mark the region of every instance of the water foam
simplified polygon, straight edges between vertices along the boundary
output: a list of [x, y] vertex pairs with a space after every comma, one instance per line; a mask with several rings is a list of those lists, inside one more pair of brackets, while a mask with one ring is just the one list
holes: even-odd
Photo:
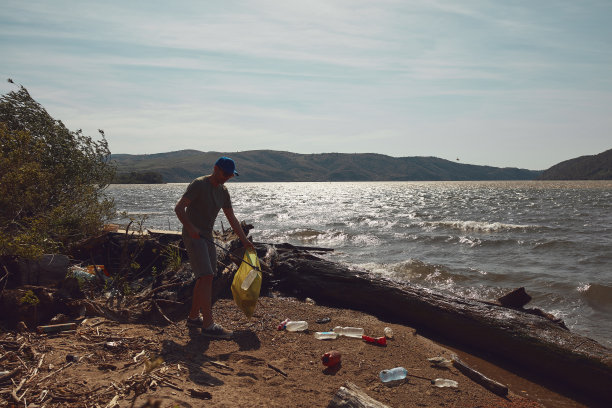
[[528, 230], [541, 228], [540, 226], [527, 224], [526, 225], [516, 224], [512, 224], [497, 222], [469, 221], [455, 221], [452, 220], [448, 221], [428, 221], [422, 222], [418, 225], [427, 229], [445, 228], [466, 231], [491, 232], [496, 232], [512, 230]]

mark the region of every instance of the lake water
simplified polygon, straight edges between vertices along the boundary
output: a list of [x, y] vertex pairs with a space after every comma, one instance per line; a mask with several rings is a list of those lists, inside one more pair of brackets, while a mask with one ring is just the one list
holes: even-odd
[[[526, 307], [538, 307], [563, 319], [570, 329], [612, 348], [612, 181], [550, 182], [361, 182], [333, 183], [239, 183], [232, 181], [227, 183], [237, 218], [255, 226], [251, 233], [255, 242], [284, 243], [335, 248], [334, 252], [326, 256], [331, 260], [357, 265], [376, 274], [476, 299], [495, 299], [512, 289], [524, 286], [533, 299]], [[107, 189], [119, 209], [133, 216], [148, 215], [145, 226], [149, 228], [179, 230], [181, 225], [172, 211], [188, 184], [166, 184], [162, 185], [112, 185]], [[229, 225], [221, 211], [215, 228]]]

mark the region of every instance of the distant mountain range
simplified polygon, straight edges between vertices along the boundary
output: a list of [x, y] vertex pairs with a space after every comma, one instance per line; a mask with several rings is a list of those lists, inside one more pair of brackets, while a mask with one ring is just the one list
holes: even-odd
[[237, 162], [237, 169], [240, 174], [238, 181], [245, 182], [351, 181], [424, 181], [477, 180], [536, 180], [543, 172], [516, 168], [503, 168], [465, 164], [434, 157], [393, 157], [374, 153], [354, 154], [339, 153], [301, 154], [281, 151], [261, 150], [238, 152], [203, 152], [195, 150], [182, 150], [173, 152], [141, 155], [113, 154], [110, 159], [116, 162], [118, 177], [124, 177], [128, 174], [132, 182], [138, 182], [138, 174], [146, 175], [145, 180], [150, 180], [151, 173], [160, 173], [164, 182], [189, 182], [198, 176], [209, 174], [217, 158], [224, 155], [231, 157]]
[[599, 154], [584, 156], [564, 161], [553, 166], [542, 173], [540, 177], [541, 180], [612, 180], [612, 148]]

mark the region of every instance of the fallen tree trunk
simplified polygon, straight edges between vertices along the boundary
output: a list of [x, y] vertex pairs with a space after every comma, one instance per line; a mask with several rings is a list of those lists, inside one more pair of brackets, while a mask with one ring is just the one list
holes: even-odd
[[365, 311], [373, 314], [396, 318], [415, 326], [427, 329], [444, 337], [520, 366], [554, 381], [561, 387], [569, 387], [585, 396], [607, 401], [612, 401], [612, 351], [593, 340], [573, 333], [543, 317], [489, 303], [457, 297], [407, 283], [401, 283], [373, 275], [366, 271], [351, 268], [319, 258], [305, 252], [286, 250], [278, 253], [273, 262], [272, 269], [280, 291], [312, 298], [319, 302]]

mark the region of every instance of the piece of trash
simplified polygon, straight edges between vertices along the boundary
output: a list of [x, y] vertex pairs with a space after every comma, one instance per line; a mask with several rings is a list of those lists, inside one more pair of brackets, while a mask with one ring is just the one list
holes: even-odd
[[250, 271], [244, 279], [241, 285], [241, 289], [245, 291], [249, 289], [251, 285], [254, 281], [257, 276], [257, 270], [253, 269], [250, 270]]
[[286, 323], [285, 328], [286, 330], [291, 332], [304, 331], [308, 329], [308, 323], [305, 321], [290, 321]]
[[110, 277], [110, 275], [107, 271], [104, 265], [88, 265], [86, 269], [88, 273], [95, 275], [96, 274], [96, 270], [101, 271], [105, 276]]
[[365, 335], [363, 335], [362, 338], [365, 341], [369, 343], [381, 346], [386, 346], [386, 338], [384, 337], [380, 337], [376, 338]]
[[322, 355], [321, 359], [324, 366], [331, 367], [338, 365], [341, 361], [341, 355], [340, 351], [332, 350]]
[[334, 340], [338, 338], [339, 334], [335, 332], [331, 331], [326, 331], [328, 332], [316, 332], [314, 335], [315, 339], [322, 340]]
[[325, 318], [321, 318], [317, 320], [316, 321], [317, 324], [322, 324], [329, 323], [331, 320], [331, 318], [327, 317], [323, 317]]
[[307, 297], [305, 300], [306, 303], [314, 305], [317, 303], [311, 298]]
[[37, 326], [37, 331], [40, 333], [53, 333], [60, 332], [68, 330], [76, 330], [76, 324], [74, 323], [65, 323], [61, 324], [49, 325], [41, 326]]
[[291, 319], [286, 319], [280, 323], [279, 324], [277, 328], [277, 330], [279, 330], [280, 331], [285, 329], [287, 324], [290, 320]]
[[453, 380], [440, 378], [431, 381], [432, 384], [437, 387], [458, 387], [458, 382]]
[[428, 358], [427, 360], [434, 366], [440, 368], [450, 368], [452, 364], [452, 361], [441, 356], [437, 356], [437, 357]]
[[404, 380], [407, 375], [407, 370], [403, 367], [395, 367], [395, 368], [379, 371], [379, 377], [383, 383], [389, 383], [395, 381]]
[[351, 327], [345, 327], [337, 326], [332, 330], [335, 332], [343, 336], [355, 338], [361, 338], [364, 334], [364, 330], [363, 328]]
[[81, 280], [90, 281], [96, 278], [96, 276], [93, 272], [91, 273], [85, 268], [84, 268], [77, 266], [73, 266], [69, 268], [69, 276], [71, 276], [77, 279], [77, 280]]
[[389, 327], [385, 327], [384, 330], [384, 334], [388, 339], [392, 339], [393, 337], [393, 330]]
[[105, 343], [105, 346], [109, 348], [117, 348], [122, 343], [119, 341], [109, 341]]

